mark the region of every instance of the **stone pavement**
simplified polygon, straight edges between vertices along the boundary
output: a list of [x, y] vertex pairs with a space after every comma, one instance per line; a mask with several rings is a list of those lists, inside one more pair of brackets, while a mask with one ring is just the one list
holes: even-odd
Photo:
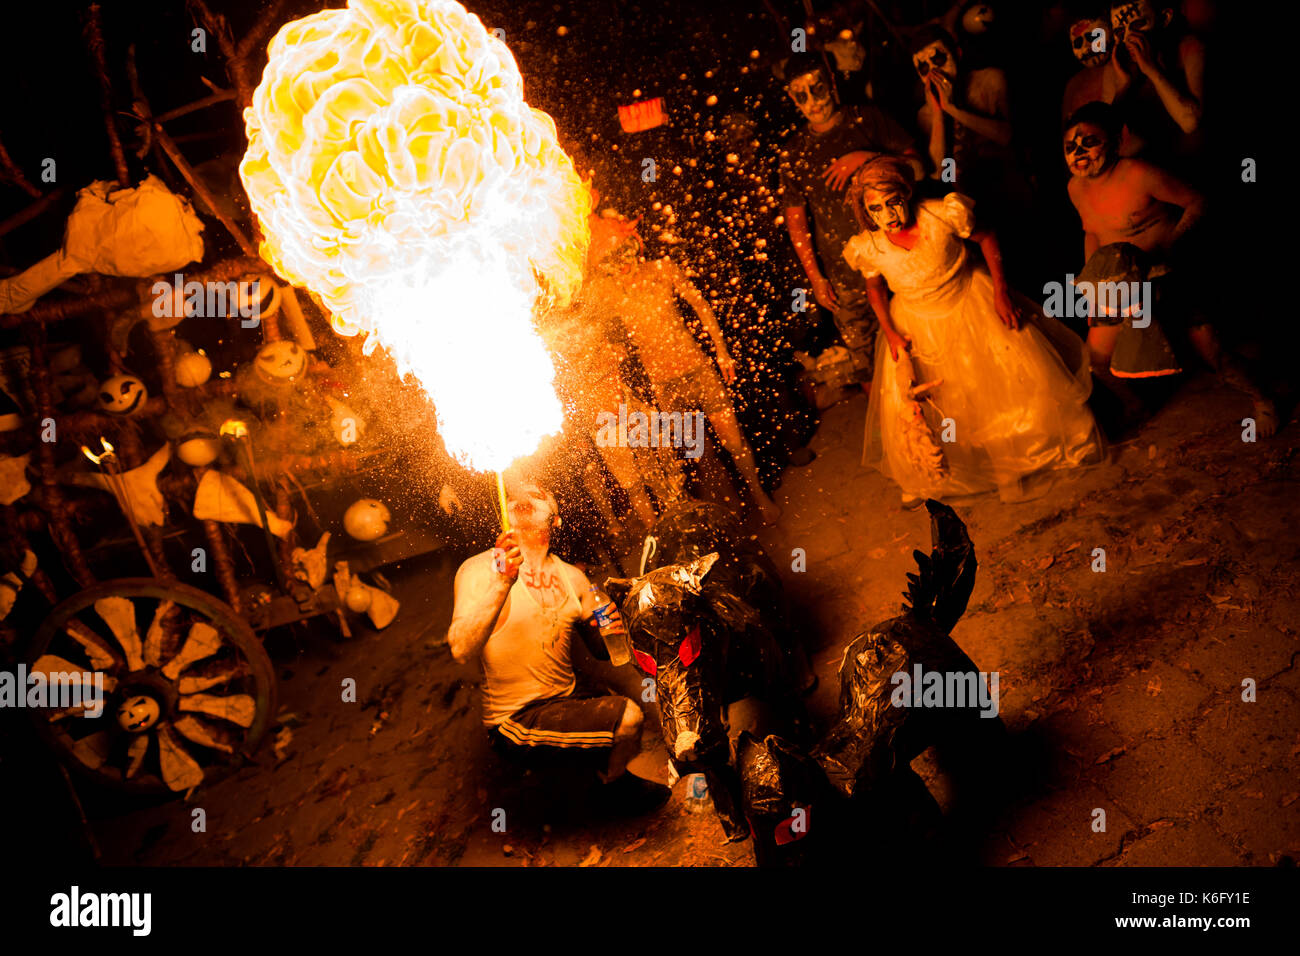
[[[1273, 865], [1300, 857], [1300, 681], [1296, 667], [1300, 505], [1295, 496], [1297, 427], [1256, 445], [1240, 441], [1245, 403], [1205, 379], [1190, 381], [1163, 411], [1112, 451], [1106, 464], [1061, 478], [1036, 500], [1004, 505], [992, 495], [955, 505], [969, 528], [981, 564], [970, 607], [952, 634], [982, 670], [999, 672], [1002, 718], [1012, 732], [1016, 764], [995, 818], [974, 835], [977, 857], [992, 865]], [[392, 628], [345, 643], [324, 635], [280, 657], [282, 722], [291, 735], [277, 751], [268, 740], [255, 765], [182, 801], [119, 811], [91, 810], [108, 861], [207, 864], [750, 865], [749, 843], [726, 845], [712, 813], [690, 813], [680, 790], [655, 818], [597, 825], [565, 814], [565, 795], [500, 763], [487, 746], [478, 721], [478, 670], [453, 664], [444, 644], [454, 559], [439, 554], [390, 573], [406, 606]], [[897, 488], [858, 464], [865, 397], [826, 411], [810, 467], [788, 470], [775, 498], [786, 509], [780, 524], [759, 534], [819, 638], [813, 661], [822, 682], [808, 703], [815, 716], [828, 721], [836, 707], [835, 671], [843, 646], [864, 627], [896, 613], [914, 548], [929, 548], [928, 516], [901, 510]], [[943, 806], [952, 807], [944, 778], [925, 754], [913, 763]], [[348, 675], [357, 679], [359, 704], [340, 704], [338, 686]], [[662, 743], [637, 764], [644, 775], [662, 773]], [[192, 833], [190, 812], [196, 804], [207, 810], [207, 832]], [[490, 826], [498, 808], [510, 822], [504, 835]], [[795, 548], [806, 552], [806, 570], [792, 570]], [[1093, 571], [1096, 548], [1105, 549], [1106, 571]], [[1253, 682], [1255, 701], [1243, 701], [1243, 681]]]

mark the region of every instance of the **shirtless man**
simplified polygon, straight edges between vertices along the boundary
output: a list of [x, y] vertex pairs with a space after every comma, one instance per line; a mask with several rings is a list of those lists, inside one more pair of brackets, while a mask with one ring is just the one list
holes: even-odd
[[[754, 456], [743, 436], [722, 381], [735, 382], [737, 369], [707, 300], [668, 257], [651, 262], [644, 258], [635, 222], [623, 223], [611, 218], [593, 217], [589, 260], [593, 265], [584, 292], [603, 310], [620, 318], [630, 340], [636, 344], [642, 363], [656, 393], [658, 407], [666, 412], [702, 410], [731, 456], [766, 524], [774, 524], [781, 511], [761, 486]], [[679, 295], [694, 309], [714, 343], [721, 379], [678, 315], [673, 296]]]
[[[623, 333], [613, 328], [614, 322], [584, 309], [580, 301], [574, 308], [553, 314], [541, 331], [556, 360], [557, 385], [565, 401], [568, 420], [582, 436], [591, 440], [601, 459], [627, 495], [633, 511], [642, 527], [638, 534], [648, 533], [657, 516], [646, 489], [651, 488], [663, 507], [678, 499], [685, 484], [680, 465], [670, 449], [637, 448], [599, 441], [599, 413], [617, 408], [626, 401], [630, 414], [638, 400], [628, 394], [618, 372], [627, 355], [622, 343]], [[619, 537], [624, 530], [623, 522], [616, 518], [598, 464], [589, 458], [583, 470], [584, 484], [612, 533]], [[648, 413], [656, 410], [637, 408]]]
[[524, 764], [571, 764], [595, 770], [605, 786], [599, 789], [598, 803], [615, 805], [626, 812], [644, 812], [667, 801], [669, 789], [625, 772], [628, 762], [640, 752], [643, 712], [633, 700], [619, 696], [579, 697], [571, 655], [576, 632], [596, 657], [609, 658], [593, 631], [622, 635], [622, 622], [612, 601], [593, 588], [583, 572], [549, 552], [551, 530], [560, 521], [554, 497], [533, 481], [508, 481], [508, 511], [512, 530], [499, 535], [495, 549], [468, 558], [457, 572], [448, 642], [454, 659], [461, 664], [479, 657], [483, 672], [483, 719], [495, 747], [509, 758]]
[[[945, 159], [951, 157], [956, 161], [956, 187], [980, 200], [979, 191], [967, 180], [990, 178], [990, 165], [1010, 159], [1012, 138], [1007, 80], [1004, 72], [996, 67], [965, 71], [959, 69], [960, 51], [954, 38], [940, 26], [926, 25], [913, 34], [911, 46], [913, 64], [924, 86], [926, 101], [918, 113], [918, 124], [928, 138], [929, 154], [936, 178], [942, 176]], [[945, 116], [954, 120], [951, 142], [944, 122]]]
[[961, 50], [950, 33], [937, 25], [926, 25], [912, 34], [910, 46], [913, 64], [925, 90], [925, 102], [918, 113], [918, 125], [928, 139], [928, 153], [933, 166], [932, 177], [953, 185], [944, 187], [975, 198], [981, 221], [999, 235], [1021, 271], [1011, 279], [1023, 281], [1039, 253], [1039, 244], [1025, 231], [1032, 200], [1029, 187], [1013, 143], [1009, 90], [1005, 71], [992, 67], [968, 70], [961, 67]]
[[1206, 54], [1204, 42], [1192, 34], [1172, 35], [1169, 28], [1174, 12], [1165, 0], [1112, 0], [1110, 14], [1114, 48], [1107, 74], [1104, 102], [1113, 103], [1120, 111], [1126, 134], [1119, 153], [1124, 156], [1142, 155], [1153, 162], [1166, 163], [1195, 149], [1193, 137], [1203, 117]]
[[[1166, 267], [1182, 246], [1181, 240], [1204, 213], [1204, 197], [1186, 183], [1146, 161], [1118, 156], [1118, 117], [1106, 103], [1088, 103], [1066, 121], [1064, 150], [1071, 177], [1067, 191], [1083, 223], [1085, 260], [1090, 259], [1100, 250], [1126, 243], [1143, 252], [1149, 275], [1153, 266]], [[1151, 318], [1167, 331], [1181, 324], [1196, 350], [1226, 383], [1249, 395], [1254, 403], [1258, 433], [1267, 438], [1275, 432], [1278, 423], [1273, 405], [1222, 348], [1207, 317], [1196, 311], [1195, 297], [1189, 294], [1189, 276], [1174, 271], [1159, 278]], [[1095, 373], [1122, 396], [1124, 390], [1117, 387], [1109, 367], [1123, 324], [1095, 324], [1096, 317], [1090, 320], [1088, 339]]]
[[1068, 80], [1063, 97], [1061, 117], [1063, 121], [1084, 104], [1095, 101], [1109, 102], [1115, 94], [1106, 82], [1112, 73], [1105, 68], [1110, 61], [1112, 50], [1110, 23], [1103, 0], [1098, 15], [1080, 16], [1068, 27], [1071, 49], [1083, 68]]

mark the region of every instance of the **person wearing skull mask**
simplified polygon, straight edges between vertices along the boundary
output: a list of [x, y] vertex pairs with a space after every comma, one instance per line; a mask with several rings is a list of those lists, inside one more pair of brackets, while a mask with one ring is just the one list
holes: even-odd
[[[1081, 282], [1098, 281], [1092, 274], [1114, 271], [1097, 264], [1122, 257], [1134, 263], [1120, 281], [1151, 281], [1154, 300], [1146, 317], [1163, 332], [1183, 331], [1191, 345], [1223, 382], [1252, 399], [1258, 432], [1263, 438], [1274, 434], [1279, 424], [1275, 407], [1235, 358], [1224, 351], [1200, 303], [1204, 296], [1193, 289], [1187, 278], [1197, 271], [1186, 237], [1205, 212], [1205, 199], [1196, 189], [1172, 174], [1144, 160], [1119, 156], [1119, 117], [1108, 103], [1089, 103], [1065, 121], [1064, 156], [1072, 177], [1067, 190], [1082, 223], [1086, 266], [1079, 276]], [[1116, 379], [1158, 376], [1180, 371], [1166, 345], [1156, 350], [1136, 348], [1122, 369], [1113, 358], [1125, 326], [1122, 318], [1094, 315], [1089, 320], [1088, 342], [1095, 374], [1124, 402], [1130, 413], [1136, 411], [1136, 397]]]
[[1200, 143], [1196, 134], [1202, 122], [1205, 99], [1206, 52], [1203, 40], [1191, 34], [1177, 35], [1171, 28], [1173, 10], [1162, 0], [1111, 0], [1110, 17], [1114, 48], [1109, 65], [1111, 76], [1103, 101], [1116, 105], [1126, 131], [1119, 155], [1129, 157], [1138, 155], [1165, 168], [1178, 169], [1195, 154]]
[[808, 124], [790, 137], [781, 152], [780, 176], [786, 227], [816, 302], [832, 314], [836, 327], [853, 357], [860, 381], [869, 379], [874, 362], [876, 323], [858, 280], [841, 258], [844, 245], [858, 229], [844, 201], [844, 191], [851, 176], [864, 162], [879, 154], [902, 155], [912, 164], [918, 178], [924, 171], [911, 137], [891, 118], [875, 105], [843, 106], [837, 104], [821, 58], [809, 53], [796, 53], [788, 59], [784, 71], [786, 91]]
[[663, 804], [670, 794], [668, 788], [624, 771], [640, 750], [644, 713], [632, 699], [616, 695], [590, 695], [579, 692], [574, 666], [575, 634], [597, 659], [610, 659], [596, 634], [625, 635], [616, 605], [592, 586], [583, 572], [550, 552], [551, 532], [560, 522], [555, 497], [533, 479], [512, 477], [507, 480], [507, 508], [511, 527], [497, 538], [496, 547], [465, 560], [455, 576], [453, 614], [447, 637], [452, 656], [459, 664], [478, 658], [483, 672], [483, 721], [496, 748], [510, 760], [527, 765], [579, 767], [596, 771], [604, 785], [597, 792], [597, 804], [628, 813], [642, 813]]
[[[925, 102], [918, 113], [918, 125], [927, 138], [933, 176], [980, 204], [981, 218], [1007, 241], [1016, 238], [1018, 223], [1023, 223], [1031, 203], [1029, 188], [1013, 143], [1007, 78], [1003, 70], [992, 67], [970, 70], [962, 68], [962, 51], [950, 33], [941, 27], [930, 23], [914, 32], [909, 45], [914, 67], [925, 90]], [[1034, 247], [1025, 241], [1017, 256], [1023, 264], [1032, 256]]]
[[[1038, 472], [1075, 467], [1100, 457], [1100, 434], [1086, 403], [1092, 385], [1084, 348], [1075, 335], [1009, 286], [997, 238], [989, 228], [976, 225], [973, 201], [960, 193], [914, 202], [908, 178], [895, 160], [882, 156], [862, 166], [850, 187], [850, 203], [863, 230], [846, 245], [844, 259], [862, 274], [874, 310], [880, 318], [885, 349], [880, 348], [865, 432], [863, 460], [899, 484], [905, 507], [917, 507], [925, 499], [997, 490], [1008, 502], [1025, 497], [1023, 479]], [[932, 431], [941, 417], [956, 423], [955, 440], [943, 443], [944, 468], [930, 467], [915, 452], [912, 404], [917, 393], [933, 389], [933, 413], [927, 423]], [[980, 245], [984, 262], [976, 264], [963, 240], [970, 239]]]
[[1079, 15], [1069, 26], [1069, 39], [1072, 51], [1082, 68], [1069, 79], [1063, 96], [1061, 118], [1067, 117], [1086, 102], [1107, 101], [1112, 97], [1113, 73], [1103, 68], [1109, 63], [1112, 52], [1112, 41], [1109, 18], [1103, 9]]

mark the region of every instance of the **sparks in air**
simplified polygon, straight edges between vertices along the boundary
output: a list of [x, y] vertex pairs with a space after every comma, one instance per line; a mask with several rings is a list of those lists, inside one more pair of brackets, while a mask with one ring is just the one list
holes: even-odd
[[462, 463], [481, 470], [501, 470], [561, 428], [562, 410], [553, 385], [554, 367], [533, 325], [534, 311], [569, 300], [579, 287], [587, 244], [589, 193], [558, 143], [553, 120], [524, 101], [522, 77], [508, 48], [454, 0], [349, 0], [347, 8], [326, 10], [284, 25], [268, 47], [269, 62], [245, 116], [249, 145], [239, 171], [264, 234], [261, 252], [283, 278], [309, 289], [330, 314], [332, 325], [341, 335], [365, 334], [367, 351], [380, 344], [391, 352], [401, 372], [413, 374], [433, 401], [445, 446]]

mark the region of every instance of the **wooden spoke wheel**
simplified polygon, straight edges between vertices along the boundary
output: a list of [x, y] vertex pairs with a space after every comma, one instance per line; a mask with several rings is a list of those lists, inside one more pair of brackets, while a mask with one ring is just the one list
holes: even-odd
[[[57, 605], [41, 625], [28, 658], [29, 687], [38, 672], [47, 676], [47, 706], [31, 710], [40, 733], [70, 767], [110, 786], [140, 793], [185, 793], [236, 768], [256, 750], [276, 712], [274, 672], [269, 657], [249, 626], [226, 603], [195, 587], [148, 578], [112, 579], [83, 591]], [[70, 685], [79, 682], [85, 687], [80, 697]]]

